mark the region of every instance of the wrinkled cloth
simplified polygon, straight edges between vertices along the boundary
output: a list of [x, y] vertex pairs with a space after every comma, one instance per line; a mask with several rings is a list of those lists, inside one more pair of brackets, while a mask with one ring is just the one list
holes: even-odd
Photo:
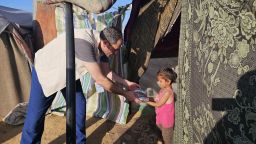
[[[1, 27], [3, 22], [6, 23], [2, 20], [4, 19], [8, 22], [14, 23], [22, 27], [28, 28], [32, 28], [32, 14], [31, 12], [27, 12], [22, 10], [12, 8], [1, 6], [0, 7], [0, 29], [2, 29]], [[1, 34], [1, 30], [0, 32]]]
[[128, 51], [127, 57], [128, 61], [128, 79], [132, 81], [139, 81], [140, 77], [143, 75], [147, 68], [149, 61], [151, 57], [151, 52], [155, 47], [159, 41], [163, 38], [165, 34], [168, 29], [170, 23], [174, 18], [173, 23], [177, 18], [176, 13], [178, 13], [176, 8], [179, 0], [163, 1], [165, 0], [152, 0], [148, 1], [142, 0], [138, 2], [134, 0], [132, 4], [135, 4], [135, 6], [133, 5], [131, 16], [132, 16], [129, 20], [125, 30], [126, 34], [125, 40], [126, 40]]
[[82, 8], [91, 13], [100, 13], [105, 11], [109, 9], [116, 1], [117, 0], [42, 0], [43, 2], [48, 3], [56, 3], [65, 2], [69, 2], [78, 6]]
[[[125, 124], [126, 122], [129, 111], [129, 105], [125, 97], [107, 92], [107, 91], [100, 93], [96, 93], [95, 88], [94, 81], [89, 73], [87, 73], [82, 77], [80, 79], [84, 94], [87, 98], [86, 111], [86, 115], [104, 118], [115, 122], [121, 124]], [[89, 14], [84, 10], [77, 6], [73, 5], [74, 17], [74, 27], [79, 29], [84, 28], [95, 29], [93, 30], [99, 31], [103, 30], [106, 26], [116, 26], [120, 23], [121, 15], [116, 12], [111, 13], [93, 14]], [[64, 115], [65, 111], [66, 104], [61, 92], [58, 92], [52, 104], [51, 108], [54, 114]], [[55, 10], [56, 26], [58, 36], [65, 31], [64, 10], [63, 6], [58, 6]], [[120, 73], [121, 69], [120, 60], [117, 56], [110, 61], [112, 67], [116, 73]]]
[[3, 123], [4, 122], [11, 125], [19, 125], [24, 123], [26, 115], [27, 108], [28, 104], [27, 102], [22, 102], [24, 103], [20, 103], [15, 106], [3, 119]]
[[13, 23], [10, 23], [9, 25], [0, 36], [0, 59], [1, 63], [0, 68], [0, 83], [1, 81], [0, 88], [0, 101], [3, 103], [0, 103], [0, 116], [4, 116], [14, 107], [19, 103], [23, 102], [28, 100], [29, 95], [30, 81], [31, 77], [30, 66], [28, 63], [32, 58], [31, 51], [24, 39], [24, 38], [20, 32], [21, 28], [15, 27]]

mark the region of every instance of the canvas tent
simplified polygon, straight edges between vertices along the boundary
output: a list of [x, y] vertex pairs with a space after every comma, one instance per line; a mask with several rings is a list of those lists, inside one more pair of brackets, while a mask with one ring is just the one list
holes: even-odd
[[31, 13], [16, 9], [0, 6], [0, 59], [1, 63], [0, 68], [0, 102], [1, 100], [0, 107], [0, 116], [4, 116], [19, 103], [26, 101], [28, 101], [30, 86], [30, 81], [31, 77], [30, 70], [30, 65], [28, 64], [32, 62], [32, 53], [30, 48], [31, 44], [31, 40], [32, 20], [32, 15]]

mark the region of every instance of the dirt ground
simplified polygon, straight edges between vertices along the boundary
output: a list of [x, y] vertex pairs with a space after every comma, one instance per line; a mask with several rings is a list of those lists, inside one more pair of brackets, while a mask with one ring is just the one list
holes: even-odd
[[[134, 111], [129, 115], [128, 119], [128, 123], [124, 125], [117, 124], [111, 121], [99, 118], [91, 117], [86, 117], [86, 130], [87, 144], [155, 144], [159, 136], [159, 131], [155, 126], [154, 113], [152, 113], [152, 109], [149, 109], [149, 112], [141, 112], [144, 110]], [[42, 144], [61, 144], [65, 143], [66, 139], [65, 130], [66, 132], [66, 121], [65, 117], [53, 115], [46, 116], [44, 133], [42, 139]], [[18, 126], [14, 126], [8, 125], [0, 121], [0, 143], [7, 144], [18, 144], [20, 140], [23, 125]]]

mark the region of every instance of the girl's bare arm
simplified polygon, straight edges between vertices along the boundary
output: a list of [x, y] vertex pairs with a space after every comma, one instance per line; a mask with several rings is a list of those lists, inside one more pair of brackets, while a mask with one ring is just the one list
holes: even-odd
[[155, 107], [159, 107], [165, 104], [171, 95], [171, 93], [167, 91], [167, 93], [166, 91], [160, 101], [156, 102], [149, 101], [145, 103], [147, 103], [147, 104], [152, 106]]

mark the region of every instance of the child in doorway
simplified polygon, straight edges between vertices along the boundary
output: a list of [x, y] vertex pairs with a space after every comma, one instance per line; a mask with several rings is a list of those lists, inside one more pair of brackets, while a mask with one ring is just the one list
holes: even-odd
[[172, 84], [176, 81], [177, 75], [172, 68], [166, 67], [161, 69], [157, 72], [157, 83], [160, 88], [161, 88], [159, 92], [154, 99], [147, 102], [146, 103], [151, 106], [155, 107], [156, 117], [156, 124], [160, 130], [161, 130], [163, 139], [165, 144], [171, 144], [172, 142], [173, 133], [174, 121], [175, 112], [174, 99], [174, 93], [172, 88]]

